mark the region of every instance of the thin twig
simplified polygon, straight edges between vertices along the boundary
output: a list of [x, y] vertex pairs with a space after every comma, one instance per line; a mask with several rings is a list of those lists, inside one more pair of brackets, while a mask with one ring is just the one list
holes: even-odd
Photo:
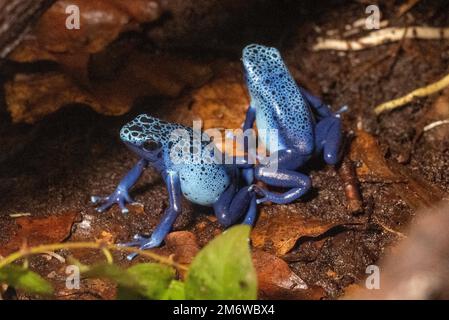
[[442, 125], [449, 124], [449, 119], [444, 119], [446, 120], [439, 120], [431, 123], [427, 125], [423, 128], [423, 132], [426, 132], [434, 128]]
[[402, 106], [412, 101], [417, 97], [425, 97], [442, 90], [449, 85], [449, 74], [444, 77], [438, 81], [424, 87], [419, 88], [402, 97], [381, 104], [374, 108], [374, 112], [378, 115], [383, 112], [392, 110]]
[[382, 223], [376, 219], [375, 218], [375, 223], [379, 225], [385, 230], [396, 235], [401, 238], [406, 238], [408, 237], [404, 234], [400, 232], [390, 228]]
[[408, 0], [407, 2], [401, 5], [396, 15], [397, 17], [398, 18], [402, 16], [413, 8], [420, 0]]
[[313, 48], [314, 51], [325, 50], [355, 51], [362, 50], [376, 46], [399, 41], [403, 38], [409, 39], [432, 40], [449, 39], [449, 27], [443, 28], [412, 26], [414, 27], [404, 28], [392, 27], [386, 28], [372, 32], [368, 35], [355, 40], [327, 39], [319, 39]]
[[18, 251], [0, 260], [0, 269], [10, 264], [19, 259], [32, 255], [45, 253], [49, 251], [77, 249], [90, 249], [122, 251], [129, 253], [136, 253], [164, 264], [170, 265], [176, 268], [184, 271], [188, 270], [187, 266], [178, 263], [169, 258], [151, 252], [130, 247], [126, 247], [112, 244], [108, 244], [100, 242], [69, 242], [67, 243], [47, 244], [29, 248], [25, 247]]

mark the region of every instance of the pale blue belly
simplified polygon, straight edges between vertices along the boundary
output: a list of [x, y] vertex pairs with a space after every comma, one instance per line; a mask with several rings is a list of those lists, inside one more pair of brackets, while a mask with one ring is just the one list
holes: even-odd
[[224, 166], [214, 165], [205, 165], [197, 164], [195, 165], [185, 165], [179, 170], [181, 183], [181, 189], [184, 196], [185, 197], [192, 202], [198, 204], [205, 206], [212, 206], [218, 199], [223, 192], [228, 188], [231, 183], [231, 177]]

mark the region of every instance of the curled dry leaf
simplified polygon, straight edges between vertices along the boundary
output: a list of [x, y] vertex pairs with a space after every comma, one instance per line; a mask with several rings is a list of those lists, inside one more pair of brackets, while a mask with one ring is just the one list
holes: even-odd
[[[43, 15], [33, 30], [32, 34], [12, 53], [11, 58], [16, 61], [23, 62], [32, 62], [38, 60], [44, 60], [51, 57], [58, 62], [58, 54], [68, 54], [81, 55], [85, 53], [92, 54], [100, 51], [118, 37], [120, 33], [138, 29], [140, 23], [146, 23], [154, 21], [161, 15], [162, 10], [158, 0], [140, 0], [130, 1], [108, 0], [98, 0], [94, 1], [88, 0], [59, 0]], [[80, 29], [70, 29], [65, 26], [68, 16], [66, 12], [67, 6], [76, 5], [80, 11]]]
[[126, 64], [115, 73], [113, 79], [99, 79], [87, 87], [77, 85], [70, 77], [65, 74], [57, 72], [45, 73], [37, 73], [28, 75], [18, 74], [13, 80], [6, 83], [5, 92], [8, 109], [14, 122], [20, 122], [33, 123], [47, 115], [56, 111], [65, 105], [79, 103], [88, 105], [98, 112], [107, 115], [120, 115], [128, 112], [135, 100], [140, 97], [159, 95], [173, 97], [178, 96], [186, 86], [193, 87], [204, 83], [213, 75], [210, 68], [191, 60], [170, 55], [154, 54], [135, 52], [128, 56]]
[[399, 181], [402, 179], [390, 169], [384, 157], [384, 153], [381, 149], [375, 137], [362, 130], [358, 130], [354, 139], [351, 144], [350, 151], [350, 159], [360, 165], [356, 169], [357, 177], [363, 182], [369, 181], [386, 182]]
[[56, 111], [63, 105], [79, 103], [89, 105], [98, 110], [102, 110], [102, 106], [96, 102], [95, 98], [86, 91], [77, 87], [68, 76], [61, 73], [47, 73], [43, 74], [17, 75], [13, 80], [5, 84], [6, 100], [10, 114], [15, 122], [21, 122], [32, 123], [46, 115], [50, 114]]
[[412, 208], [417, 209], [423, 207], [433, 206], [441, 200], [447, 198], [447, 194], [438, 187], [429, 183], [422, 178], [418, 176], [405, 167], [393, 161], [388, 161], [385, 157], [378, 144], [376, 138], [364, 131], [360, 130], [356, 132], [356, 137], [351, 145], [350, 152], [350, 159], [361, 165], [356, 170], [357, 175], [362, 182], [374, 182], [391, 183], [391, 190], [400, 197]]
[[300, 238], [305, 237], [316, 237], [321, 235], [327, 231], [341, 224], [339, 223], [328, 223], [315, 219], [305, 218], [300, 215], [283, 210], [279, 210], [276, 214], [268, 215], [262, 210], [256, 226], [251, 233], [251, 239], [254, 247], [266, 250], [278, 256], [283, 256], [292, 249]]
[[[137, 48], [137, 40], [133, 38], [121, 38], [115, 41], [120, 34], [132, 30], [139, 30], [140, 24], [154, 21], [162, 14], [162, 8], [158, 0], [119, 1], [115, 0], [100, 0], [96, 1], [82, 0], [71, 1], [59, 0], [43, 15], [30, 36], [13, 51], [9, 58], [18, 62], [33, 62], [45, 60], [56, 62], [60, 67], [58, 71], [47, 71], [41, 68], [41, 73], [17, 76], [7, 83], [5, 93], [9, 111], [14, 121], [32, 123], [68, 104], [81, 103], [89, 105], [97, 112], [108, 115], [119, 115], [127, 113], [137, 98], [145, 96], [163, 96], [176, 97], [185, 87], [194, 87], [204, 83], [212, 76], [212, 71], [207, 65], [188, 58], [181, 58], [174, 55], [140, 52]], [[78, 5], [81, 14], [80, 29], [67, 29], [65, 25], [68, 15], [65, 10], [68, 5]]]
[[225, 65], [223, 70], [219, 71], [214, 79], [194, 92], [193, 97], [193, 102], [191, 109], [194, 115], [200, 118], [204, 121], [203, 125], [205, 129], [212, 128], [240, 128], [244, 120], [244, 116], [249, 104], [249, 100], [246, 88], [241, 71], [241, 67], [236, 64]]
[[319, 299], [325, 296], [324, 290], [320, 287], [315, 286], [310, 287], [296, 274], [291, 270], [285, 261], [269, 253], [259, 250], [255, 250], [253, 253], [253, 262], [258, 276], [259, 298], [270, 299], [297, 299], [312, 300]]
[[33, 246], [52, 243], [62, 242], [70, 236], [73, 224], [78, 220], [79, 214], [76, 212], [69, 212], [64, 214], [45, 217], [22, 217], [15, 219], [17, 227], [15, 234], [11, 235], [10, 239], [7, 243], [0, 245], [0, 255], [5, 256], [20, 249], [25, 242], [28, 246]]

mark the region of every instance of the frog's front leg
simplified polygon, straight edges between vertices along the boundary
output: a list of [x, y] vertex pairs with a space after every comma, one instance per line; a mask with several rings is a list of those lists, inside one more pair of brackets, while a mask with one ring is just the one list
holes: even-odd
[[[181, 201], [182, 201], [180, 181], [178, 173], [174, 171], [165, 171], [167, 172], [162, 172], [166, 185], [169, 197], [169, 206], [166, 210], [161, 220], [149, 238], [137, 234], [133, 237], [135, 241], [128, 243], [120, 244], [124, 246], [133, 246], [138, 247], [142, 250], [158, 247], [172, 228], [173, 224], [178, 216], [181, 212]], [[138, 254], [131, 254], [127, 258], [131, 260]]]
[[243, 126], [243, 131], [245, 131], [251, 128], [252, 128], [256, 118], [256, 108], [251, 105], [248, 108]]
[[[243, 133], [247, 130], [252, 129], [256, 118], [256, 108], [251, 105], [248, 108], [243, 126]], [[254, 172], [253, 168], [242, 168], [242, 169], [241, 173], [243, 177], [248, 185], [252, 184], [254, 179]], [[249, 148], [247, 139], [245, 139], [244, 142], [244, 150], [251, 154], [251, 150]]]
[[91, 202], [101, 206], [96, 209], [99, 212], [103, 212], [108, 209], [114, 204], [118, 204], [123, 214], [125, 214], [129, 211], [126, 207], [126, 203], [132, 203], [134, 202], [130, 196], [129, 191], [137, 181], [148, 164], [147, 160], [141, 159], [126, 175], [120, 182], [114, 192], [110, 195], [106, 197], [94, 196], [91, 197]]
[[289, 190], [283, 193], [273, 192], [267, 190], [256, 185], [251, 187], [257, 194], [262, 196], [262, 198], [256, 200], [258, 204], [268, 201], [279, 204], [286, 204], [296, 200], [306, 193], [311, 187], [311, 179], [306, 175], [295, 171], [295, 169], [301, 166], [311, 155], [304, 155], [289, 149], [277, 151], [275, 161], [264, 166], [257, 166], [255, 170], [255, 178], [271, 186], [289, 188]]
[[254, 223], [257, 207], [255, 194], [249, 186], [244, 187], [237, 191], [238, 188], [236, 184], [231, 184], [222, 194], [217, 201], [213, 205], [215, 214], [220, 224], [221, 224], [227, 227], [235, 223], [246, 213], [244, 223], [251, 225]]

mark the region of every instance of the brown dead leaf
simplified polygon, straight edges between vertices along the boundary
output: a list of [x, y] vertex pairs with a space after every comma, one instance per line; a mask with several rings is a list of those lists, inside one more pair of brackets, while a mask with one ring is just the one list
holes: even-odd
[[291, 270], [285, 261], [269, 253], [259, 250], [255, 250], [253, 253], [253, 262], [258, 276], [259, 294], [259, 298], [268, 299], [290, 299], [315, 300], [324, 297], [325, 293], [321, 287], [310, 287], [297, 275]]
[[[88, 75], [88, 66], [90, 59], [90, 55], [102, 51], [123, 32], [139, 29], [139, 24], [155, 21], [163, 12], [158, 0], [139, 0], [133, 1], [99, 0], [94, 1], [86, 0], [59, 0], [41, 17], [30, 36], [25, 39], [16, 50], [12, 52], [9, 58], [18, 62], [32, 62], [42, 60], [49, 60], [57, 62], [67, 74], [84, 86], [88, 86], [89, 82]], [[67, 29], [66, 24], [67, 17], [66, 8], [70, 5], [77, 5], [80, 11], [80, 29]]]
[[295, 214], [281, 210], [272, 215], [266, 214], [262, 209], [256, 225], [251, 234], [252, 245], [257, 248], [262, 248], [278, 256], [283, 256], [292, 249], [300, 238], [305, 237], [316, 237], [339, 225], [338, 223], [328, 223], [314, 219], [304, 218], [296, 213]]
[[11, 81], [5, 84], [5, 93], [8, 109], [14, 122], [19, 122], [32, 123], [43, 117], [56, 111], [62, 106], [77, 103], [90, 105], [97, 110], [101, 110], [102, 106], [95, 101], [94, 97], [87, 92], [75, 86], [69, 77], [60, 73], [46, 73], [42, 74], [18, 75]]
[[[161, 96], [176, 97], [185, 87], [195, 87], [205, 83], [213, 74], [207, 64], [197, 62], [191, 59], [174, 55], [138, 52], [135, 39], [124, 39], [114, 42], [121, 33], [133, 30], [139, 30], [140, 24], [154, 21], [162, 14], [162, 8], [158, 0], [121, 1], [117, 0], [79, 0], [73, 1], [59, 0], [42, 16], [30, 36], [17, 47], [9, 58], [18, 62], [33, 62], [47, 60], [56, 62], [60, 67], [60, 71], [18, 76], [6, 84], [6, 98], [13, 121], [32, 123], [68, 104], [77, 103], [89, 104], [96, 112], [108, 115], [119, 115], [127, 113], [136, 99], [145, 96]], [[68, 5], [78, 5], [81, 13], [81, 29], [68, 30], [65, 25], [68, 15], [65, 11]]]
[[193, 103], [191, 107], [192, 113], [203, 120], [203, 126], [205, 129], [212, 128], [240, 128], [244, 120], [245, 114], [249, 104], [249, 100], [246, 88], [241, 72], [241, 68], [238, 64], [232, 63], [226, 65], [213, 80], [195, 91], [193, 95]]
[[[72, 54], [81, 55], [87, 53], [92, 54], [100, 51], [117, 38], [119, 34], [125, 31], [137, 30], [140, 23], [147, 23], [156, 20], [163, 12], [158, 0], [137, 0], [133, 1], [101, 0], [92, 1], [88, 0], [59, 0], [43, 15], [33, 30], [31, 35], [13, 52], [10, 58], [17, 61], [26, 62], [47, 59], [54, 54]], [[66, 24], [67, 17], [66, 8], [70, 5], [77, 5], [80, 10], [80, 29], [67, 29]], [[52, 60], [59, 61], [56, 56]]]
[[[190, 264], [200, 249], [197, 240], [196, 236], [192, 233], [188, 231], [178, 231], [169, 233], [165, 239], [165, 245], [162, 247], [153, 249], [153, 251], [161, 255], [170, 256], [178, 263], [186, 265]], [[183, 279], [187, 273], [183, 270], [178, 271]]]
[[174, 255], [174, 259], [178, 262], [182, 264], [190, 264], [198, 252], [199, 248], [196, 237], [193, 233], [186, 231], [179, 231], [170, 233], [166, 238], [165, 241], [168, 250]]
[[396, 195], [400, 197], [412, 208], [417, 209], [421, 207], [433, 206], [441, 200], [447, 197], [446, 193], [436, 186], [432, 185], [405, 167], [395, 162], [385, 159], [384, 155], [379, 146], [375, 137], [364, 131], [360, 130], [356, 132], [356, 137], [351, 145], [350, 152], [350, 158], [357, 163], [362, 163], [356, 170], [357, 175], [362, 182], [376, 182], [391, 183], [392, 190]]
[[350, 159], [360, 165], [356, 169], [357, 175], [361, 182], [370, 181], [386, 182], [399, 181], [400, 179], [389, 167], [384, 157], [384, 155], [376, 139], [368, 133], [362, 130], [357, 130], [355, 139], [352, 142], [350, 148]]
[[135, 52], [128, 56], [127, 63], [115, 74], [113, 79], [99, 79], [87, 88], [76, 84], [69, 76], [59, 72], [24, 74], [20, 74], [5, 84], [5, 93], [8, 109], [14, 122], [34, 123], [47, 115], [56, 111], [65, 105], [79, 103], [88, 105], [99, 113], [107, 115], [120, 115], [128, 112], [135, 100], [140, 97], [157, 95], [173, 97], [178, 96], [186, 86], [197, 86], [207, 81], [212, 75], [211, 69], [190, 59], [177, 57], [173, 55], [154, 54]]
[[73, 224], [75, 223], [79, 215], [77, 212], [69, 212], [61, 215], [44, 217], [22, 217], [15, 219], [17, 226], [17, 230], [15, 234], [11, 236], [9, 242], [0, 246], [0, 255], [5, 256], [20, 249], [25, 242], [29, 246], [34, 246], [44, 244], [63, 242], [70, 235]]

